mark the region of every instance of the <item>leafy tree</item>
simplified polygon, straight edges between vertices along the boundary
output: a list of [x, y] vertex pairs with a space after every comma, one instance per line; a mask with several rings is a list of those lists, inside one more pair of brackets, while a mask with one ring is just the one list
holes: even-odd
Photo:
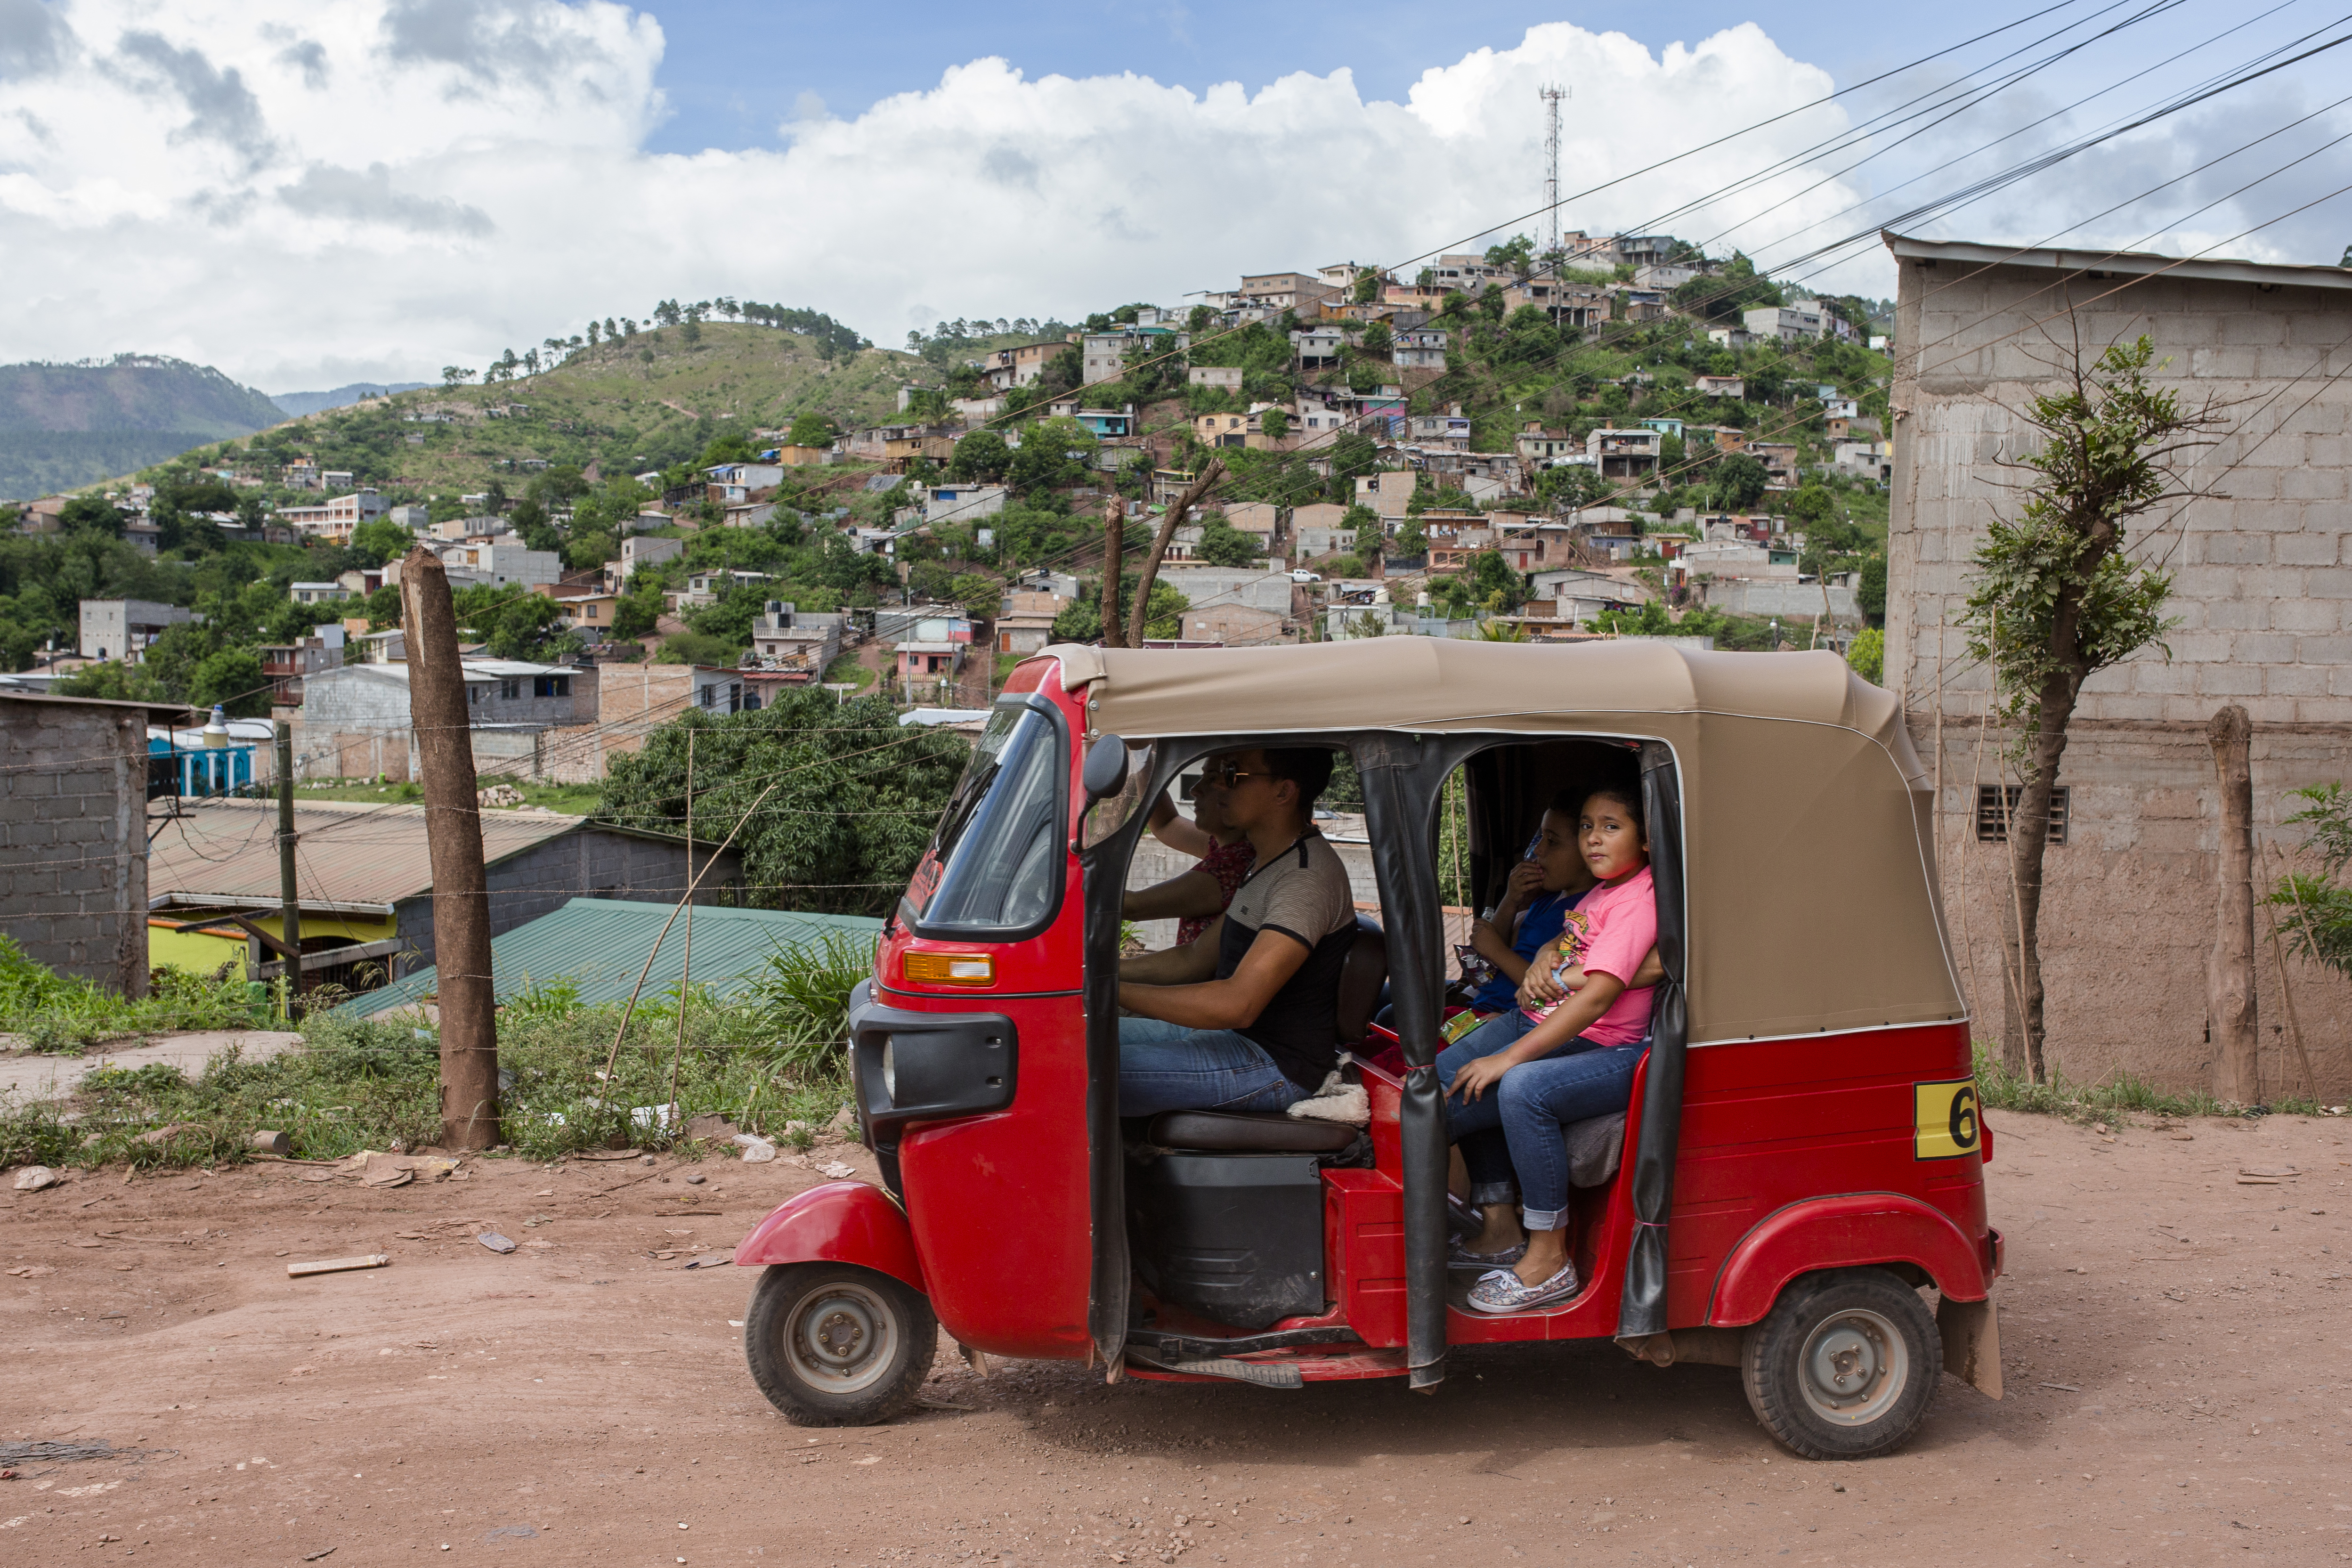
[[1395, 555], [1402, 559], [1409, 560], [1425, 557], [1428, 552], [1427, 537], [1418, 517], [1408, 516], [1400, 526], [1392, 542]]
[[1717, 504], [1727, 510], [1748, 508], [1762, 498], [1769, 487], [1769, 474], [1760, 460], [1747, 452], [1735, 452], [1719, 462], [1715, 468], [1714, 488]]
[[563, 611], [555, 600], [513, 584], [502, 586], [476, 585], [457, 593], [453, 605], [458, 624], [484, 640], [493, 658], [529, 660], [560, 657], [572, 650], [562, 646], [566, 635], [558, 626]]
[[950, 477], [961, 482], [995, 481], [1003, 479], [1011, 463], [1012, 454], [1001, 435], [992, 429], [971, 430], [956, 442], [949, 470]]
[[1472, 558], [1465, 576], [1475, 597], [1481, 601], [1499, 594], [1504, 609], [1517, 610], [1527, 599], [1526, 582], [1520, 574], [1514, 570], [1497, 551], [1481, 551]]
[[1195, 558], [1210, 564], [1229, 567], [1242, 567], [1253, 564], [1262, 557], [1261, 544], [1255, 537], [1232, 527], [1223, 514], [1211, 514], [1204, 522], [1202, 540], [1194, 551]]
[[613, 630], [615, 637], [635, 640], [652, 635], [656, 630], [664, 602], [658, 582], [652, 574], [641, 573], [632, 578], [632, 590], [623, 595], [614, 606]]
[[941, 731], [898, 724], [897, 709], [876, 697], [837, 702], [827, 691], [786, 689], [761, 711], [719, 716], [696, 711], [651, 733], [640, 752], [614, 758], [598, 816], [627, 826], [677, 830], [684, 826], [689, 731], [693, 733], [694, 826], [697, 837], [719, 841], [734, 831], [746, 869], [743, 901], [759, 907], [857, 914], [883, 914], [896, 902], [929, 840], [970, 752], [962, 739]]
[[688, 630], [672, 636], [665, 640], [655, 659], [656, 663], [725, 667], [733, 665], [740, 654], [740, 648], [720, 636]]
[[1598, 502], [1612, 493], [1612, 488], [1592, 464], [1562, 464], [1544, 470], [1538, 479], [1537, 490], [1539, 498], [1553, 505], [1580, 508]]
[[1883, 622], [1885, 612], [1887, 561], [1882, 551], [1866, 556], [1862, 563], [1857, 592], [1858, 607], [1874, 621]]
[[385, 518], [378, 518], [360, 524], [353, 532], [351, 548], [371, 566], [377, 566], [405, 554], [415, 543], [415, 535], [406, 528]]
[[271, 707], [270, 685], [257, 654], [247, 647], [231, 647], [212, 654], [196, 666], [190, 691], [191, 700], [200, 708], [221, 704], [229, 717], [268, 717]]
[[1393, 342], [1392, 334], [1387, 322], [1376, 321], [1369, 324], [1363, 331], [1361, 346], [1366, 353], [1384, 355], [1391, 351]]
[[751, 462], [757, 456], [750, 440], [741, 433], [729, 433], [713, 437], [706, 446], [694, 465], [698, 470], [725, 464]]
[[67, 500], [58, 514], [61, 524], [68, 531], [92, 531], [120, 537], [123, 534], [126, 519], [121, 511], [96, 496], [80, 495]]
[[1261, 412], [1260, 418], [1262, 432], [1271, 440], [1279, 440], [1287, 434], [1289, 416], [1286, 411], [1278, 407], [1269, 407]]
[[471, 369], [446, 364], [440, 373], [446, 388], [453, 388], [461, 384], [471, 380], [478, 373]]
[[1382, 284], [1381, 276], [1377, 268], [1368, 268], [1358, 275], [1353, 287], [1352, 302], [1359, 304], [1373, 303], [1380, 299]]
[[1034, 422], [1021, 431], [1021, 446], [1007, 467], [1009, 481], [1024, 489], [1074, 484], [1087, 474], [1099, 443], [1094, 434], [1070, 417], [1060, 416]]
[[1504, 268], [1515, 275], [1524, 275], [1531, 271], [1534, 266], [1534, 240], [1522, 233], [1514, 237], [1510, 241], [1488, 247], [1485, 254], [1485, 259], [1489, 266]]
[[2302, 826], [2308, 829], [2307, 846], [2320, 856], [2318, 874], [2293, 872], [2280, 879], [2268, 897], [2274, 924], [2294, 952], [2342, 974], [2352, 974], [2352, 889], [2344, 885], [2345, 868], [2352, 862], [2352, 800], [2347, 800], [2340, 780], [2300, 788], [2292, 794], [2307, 804], [2284, 819], [2283, 826]]
[[564, 537], [550, 521], [545, 506], [536, 498], [527, 497], [513, 508], [510, 520], [515, 531], [530, 550], [560, 552], [565, 542]]
[[2199, 495], [2179, 475], [2180, 454], [2212, 444], [2220, 418], [2214, 404], [2185, 411], [2175, 394], [2148, 384], [2154, 347], [2145, 335], [2109, 346], [2086, 370], [2078, 350], [2063, 370], [2066, 385], [2032, 399], [2022, 416], [2046, 437], [2041, 449], [2017, 465], [2032, 474], [2016, 520], [1994, 519], [1974, 558], [1974, 579], [1963, 617], [1971, 657], [1990, 666], [1999, 713], [2017, 734], [2012, 754], [2023, 784], [2008, 832], [2015, 891], [2011, 978], [2020, 1028], [2016, 1049], [2035, 1081], [2046, 1081], [2038, 921], [2052, 796], [2081, 688], [2092, 675], [2158, 642], [2169, 624], [2162, 615], [2171, 574], [2126, 553], [2127, 523], [2151, 510]]
[[1877, 627], [1866, 627], [1857, 635], [1847, 652], [1847, 663], [1863, 678], [1875, 684], [1884, 684], [1884, 631]]
[[1714, 274], [1695, 277], [1678, 287], [1673, 294], [1674, 304], [1685, 312], [1718, 320], [1736, 319], [1745, 309], [1783, 305], [1785, 301], [1780, 287], [1759, 273], [1750, 258], [1738, 252]]
[[[1055, 640], [1085, 643], [1099, 642], [1101, 636], [1101, 607], [1098, 584], [1088, 584], [1088, 593], [1057, 615], [1054, 629]], [[1180, 591], [1165, 583], [1155, 581], [1149, 602], [1145, 631], [1150, 639], [1173, 639], [1181, 635], [1181, 616], [1190, 606], [1190, 600]], [[1123, 608], [1132, 603], [1133, 591], [1139, 585], [1139, 574], [1123, 573], [1120, 602]]]
[[21, 672], [33, 668], [40, 638], [29, 628], [12, 621], [0, 620], [0, 671]]
[[791, 427], [787, 439], [789, 445], [805, 447], [824, 447], [830, 446], [836, 437], [836, 432], [831, 421], [822, 415], [814, 411], [807, 411], [797, 416]]
[[172, 700], [144, 667], [129, 666], [119, 660], [112, 660], [87, 665], [55, 683], [51, 689], [59, 694], [103, 700], [142, 701], [165, 701]]

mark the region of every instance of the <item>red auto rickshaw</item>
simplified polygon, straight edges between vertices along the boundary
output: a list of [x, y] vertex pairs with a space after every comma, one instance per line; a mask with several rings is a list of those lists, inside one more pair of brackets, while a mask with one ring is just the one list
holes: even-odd
[[[1738, 1365], [1759, 1421], [1800, 1455], [1846, 1458], [1884, 1452], [1916, 1427], [1946, 1369], [2000, 1396], [1992, 1283], [2003, 1265], [1981, 1178], [1992, 1148], [1972, 1081], [1970, 1031], [1937, 893], [1930, 792], [1895, 700], [1829, 654], [1712, 654], [1640, 638], [1557, 647], [1395, 637], [1286, 647], [1156, 651], [1056, 646], [1014, 670], [856, 995], [849, 1026], [859, 1123], [884, 1182], [822, 1184], [780, 1206], [737, 1248], [735, 1262], [764, 1268], [747, 1314], [747, 1356], [758, 1384], [796, 1423], [870, 1423], [907, 1408], [929, 1369], [942, 1324], [968, 1355], [1082, 1360], [1118, 1376], [1296, 1388], [1322, 1380], [1386, 1378], [1433, 1390], [1455, 1344], [1609, 1338], [1640, 1359]], [[1449, 1149], [1433, 1059], [1441, 1044], [1446, 958], [1435, 851], [1443, 782], [1466, 773], [1470, 886], [1497, 886], [1552, 790], [1631, 752], [1643, 778], [1665, 975], [1622, 1130], [1622, 1154], [1572, 1202], [1579, 1294], [1539, 1310], [1497, 1317], [1465, 1310], [1465, 1277], [1447, 1272]], [[1209, 752], [1304, 744], [1343, 750], [1361, 778], [1381, 920], [1361, 921], [1340, 994], [1341, 1035], [1367, 1059], [1393, 1039], [1402, 1069], [1359, 1067], [1372, 1106], [1369, 1130], [1265, 1115], [1173, 1113], [1123, 1126], [1117, 1103], [1120, 901], [1150, 801]], [[1392, 1037], [1368, 1022], [1384, 980], [1393, 1005]]]

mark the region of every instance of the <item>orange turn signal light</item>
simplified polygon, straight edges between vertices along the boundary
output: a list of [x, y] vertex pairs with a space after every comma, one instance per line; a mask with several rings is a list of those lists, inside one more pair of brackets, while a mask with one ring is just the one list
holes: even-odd
[[908, 952], [903, 959], [903, 974], [910, 982], [966, 985], [989, 985], [993, 984], [993, 955], [942, 952]]

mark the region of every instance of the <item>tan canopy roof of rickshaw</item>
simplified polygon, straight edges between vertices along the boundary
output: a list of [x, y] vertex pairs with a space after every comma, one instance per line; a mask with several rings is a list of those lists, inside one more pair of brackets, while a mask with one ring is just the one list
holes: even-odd
[[1491, 733], [1537, 739], [1590, 736], [1656, 739], [1672, 748], [1680, 778], [1690, 928], [1689, 1013], [1692, 1044], [1956, 1019], [1966, 1014], [1935, 887], [1932, 794], [1894, 695], [1855, 676], [1833, 652], [1769, 655], [1705, 652], [1643, 637], [1562, 646], [1391, 637], [1319, 644], [1201, 650], [1131, 650], [1056, 645], [1066, 689], [1087, 685], [1091, 727], [1133, 739], [1367, 731]]

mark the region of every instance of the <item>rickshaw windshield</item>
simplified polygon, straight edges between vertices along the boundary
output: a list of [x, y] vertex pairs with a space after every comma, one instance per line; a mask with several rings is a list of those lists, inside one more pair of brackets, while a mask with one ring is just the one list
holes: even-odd
[[1050, 916], [1061, 887], [1063, 866], [1059, 795], [1068, 766], [1057, 728], [1050, 717], [1036, 709], [1004, 707], [992, 713], [950, 805], [933, 850], [938, 874], [926, 899], [919, 878], [908, 894], [920, 929], [928, 933], [978, 937], [1025, 932]]

